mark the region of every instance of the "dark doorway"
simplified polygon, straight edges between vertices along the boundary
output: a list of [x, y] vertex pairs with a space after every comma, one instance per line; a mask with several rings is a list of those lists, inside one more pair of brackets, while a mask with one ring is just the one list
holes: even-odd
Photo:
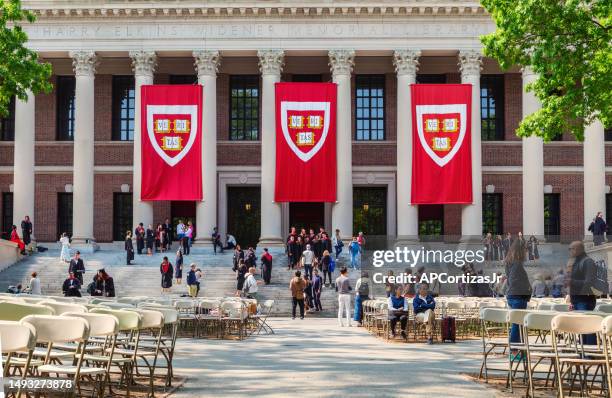
[[324, 227], [325, 223], [324, 210], [324, 202], [294, 202], [289, 204], [289, 220], [290, 226], [294, 226], [298, 231], [302, 228], [305, 228], [307, 232], [312, 228], [317, 233], [320, 227]]
[[2, 212], [1, 239], [10, 239], [10, 233], [12, 229], [13, 221], [13, 192], [2, 192]]
[[560, 194], [557, 193], [544, 194], [544, 232], [547, 241], [555, 242], [560, 240]]
[[57, 239], [65, 232], [70, 237], [72, 237], [73, 231], [73, 193], [58, 193], [57, 200], [58, 205], [57, 218], [57, 228], [56, 235]]
[[113, 198], [113, 241], [120, 241], [125, 240], [126, 232], [131, 230], [133, 227], [132, 220], [133, 216], [132, 209], [132, 193], [114, 193]]
[[[193, 226], [193, 238], [195, 238], [197, 233], [196, 216], [196, 203], [193, 201], [171, 201], [171, 221], [173, 226], [177, 226], [180, 219], [186, 226], [190, 220]], [[203, 232], [205, 235], [206, 231]]]
[[[227, 229], [227, 233], [231, 234], [235, 237], [237, 242], [243, 249], [250, 246], [255, 247], [259, 241], [261, 228], [261, 213], [260, 204], [261, 192], [260, 187], [227, 187], [227, 212], [228, 216]], [[221, 239], [225, 242], [225, 236]]]
[[434, 205], [418, 205], [419, 233], [419, 238], [426, 240], [436, 240], [441, 239], [441, 237], [444, 233], [444, 209], [443, 205], [434, 204]]
[[359, 232], [363, 232], [366, 237], [367, 248], [372, 249], [381, 249], [385, 248], [387, 241], [387, 187], [355, 187], [353, 190], [353, 231], [356, 236]]

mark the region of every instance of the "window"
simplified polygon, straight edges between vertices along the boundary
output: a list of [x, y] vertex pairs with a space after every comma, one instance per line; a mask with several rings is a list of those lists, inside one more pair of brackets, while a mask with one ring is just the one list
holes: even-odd
[[133, 76], [113, 76], [112, 98], [113, 104], [112, 112], [113, 126], [112, 139], [116, 141], [132, 141], [134, 132], [135, 100], [135, 82]]
[[444, 74], [417, 74], [416, 78], [416, 82], [419, 84], [445, 84], [446, 82], [446, 75]]
[[0, 141], [14, 141], [15, 114], [15, 97], [13, 97], [9, 104], [8, 110], [8, 114], [5, 118], [0, 118]]
[[381, 140], [385, 139], [384, 111], [385, 79], [384, 75], [358, 75], [355, 79], [355, 101], [356, 123], [356, 140], [360, 141]]
[[2, 222], [0, 234], [3, 239], [10, 239], [10, 232], [12, 228], [13, 222], [13, 193], [9, 192], [3, 192], [2, 195], [2, 205], [1, 220]]
[[419, 236], [424, 240], [438, 240], [444, 233], [444, 205], [418, 205]]
[[544, 232], [547, 241], [560, 241], [560, 194], [556, 193], [544, 194]]
[[504, 75], [483, 75], [480, 80], [481, 114], [481, 136], [483, 141], [504, 140]]
[[494, 235], [503, 235], [503, 220], [502, 193], [493, 193], [491, 194], [483, 194], [482, 209], [483, 213], [483, 232], [486, 233], [490, 232]]
[[173, 85], [182, 84], [192, 85], [198, 83], [198, 80], [197, 75], [193, 74], [195, 75], [170, 75], [169, 78], [169, 84]]
[[259, 76], [255, 75], [243, 75], [239, 76], [230, 76], [230, 140], [258, 140], [259, 136]]
[[132, 193], [114, 193], [113, 198], [113, 241], [120, 241], [125, 240], [126, 232], [132, 229], [133, 224], [132, 221]]
[[57, 209], [57, 229], [56, 234], [58, 237], [65, 232], [70, 237], [72, 236], [73, 218], [73, 197], [72, 193], [58, 193], [57, 201], [58, 205]]
[[612, 141], [612, 128], [607, 128], [609, 129], [605, 129], [605, 141]]
[[612, 193], [608, 193], [607, 195], [606, 193], [606, 205], [605, 212], [604, 217], [605, 215], [606, 223], [608, 224], [608, 228], [612, 227], [612, 216]]
[[58, 141], [72, 141], [74, 138], [75, 116], [75, 76], [57, 76], [57, 124], [56, 137]]
[[322, 82], [322, 75], [320, 74], [294, 74], [296, 75], [292, 75], [292, 82]]

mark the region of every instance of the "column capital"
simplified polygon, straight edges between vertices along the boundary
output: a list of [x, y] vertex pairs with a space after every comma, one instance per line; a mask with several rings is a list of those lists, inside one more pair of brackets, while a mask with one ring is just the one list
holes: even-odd
[[347, 49], [332, 49], [328, 51], [329, 60], [329, 64], [333, 75], [351, 75], [353, 69], [354, 63], [355, 51]]
[[258, 50], [257, 54], [259, 59], [259, 64], [260, 72], [264, 75], [279, 75], [282, 71], [284, 64], [284, 50], [278, 49], [266, 49], [262, 50]]
[[215, 50], [198, 50], [191, 53], [195, 59], [194, 63], [198, 76], [209, 76], [216, 77], [220, 63], [220, 58], [219, 51]]
[[73, 60], [72, 64], [76, 76], [82, 76], [93, 77], [95, 73], [95, 70], [98, 64], [98, 60], [96, 55], [94, 51], [80, 50], [82, 51], [71, 51], [69, 54]]
[[396, 72], [398, 76], [403, 75], [416, 75], [418, 68], [421, 51], [417, 49], [398, 49], [394, 51], [393, 58], [393, 62]]
[[480, 72], [482, 68], [482, 56], [480, 52], [476, 50], [460, 50], [459, 55], [459, 62], [460, 70], [462, 77], [473, 76], [480, 76]]
[[130, 51], [129, 55], [132, 60], [132, 67], [134, 72], [136, 76], [143, 76], [148, 77], [153, 75], [155, 69], [157, 64], [156, 57], [156, 53], [153, 51], [135, 50], [137, 51]]

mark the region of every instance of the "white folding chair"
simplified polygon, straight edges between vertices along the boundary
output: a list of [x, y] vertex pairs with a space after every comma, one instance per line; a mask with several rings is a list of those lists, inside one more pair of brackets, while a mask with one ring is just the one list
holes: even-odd
[[[26, 379], [27, 376], [33, 363], [33, 352], [36, 342], [36, 332], [34, 327], [30, 324], [13, 321], [0, 321], [0, 341], [3, 355], [7, 355], [3, 359], [3, 363], [4, 371], [3, 375], [6, 379], [10, 374], [10, 369], [13, 368], [20, 371], [22, 380]], [[19, 398], [23, 392], [20, 385], [15, 396]], [[21, 352], [26, 352], [26, 356], [17, 356]]]

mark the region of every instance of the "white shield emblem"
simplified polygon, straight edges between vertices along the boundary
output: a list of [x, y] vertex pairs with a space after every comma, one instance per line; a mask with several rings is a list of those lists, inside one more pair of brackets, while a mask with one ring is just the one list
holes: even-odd
[[[465, 137], [467, 118], [467, 108], [466, 104], [452, 104], [448, 105], [416, 105], [416, 121], [419, 140], [425, 151], [435, 163], [442, 167], [452, 160], [461, 147]], [[424, 122], [424, 116], [429, 117]]]
[[281, 104], [281, 126], [284, 137], [288, 145], [291, 149], [303, 162], [307, 162], [321, 149], [324, 144], [328, 134], [330, 122], [330, 102], [291, 102], [283, 101]]
[[[194, 143], [198, 129], [198, 109], [197, 105], [147, 105], [146, 116], [148, 137], [155, 151], [166, 163], [172, 167], [178, 163], [185, 157], [192, 147]], [[155, 122], [159, 122], [155, 118], [161, 115], [173, 115], [168, 119], [161, 119], [160, 126], [164, 125], [166, 130], [161, 131], [157, 127]], [[168, 145], [162, 144], [163, 140], [167, 140]]]

